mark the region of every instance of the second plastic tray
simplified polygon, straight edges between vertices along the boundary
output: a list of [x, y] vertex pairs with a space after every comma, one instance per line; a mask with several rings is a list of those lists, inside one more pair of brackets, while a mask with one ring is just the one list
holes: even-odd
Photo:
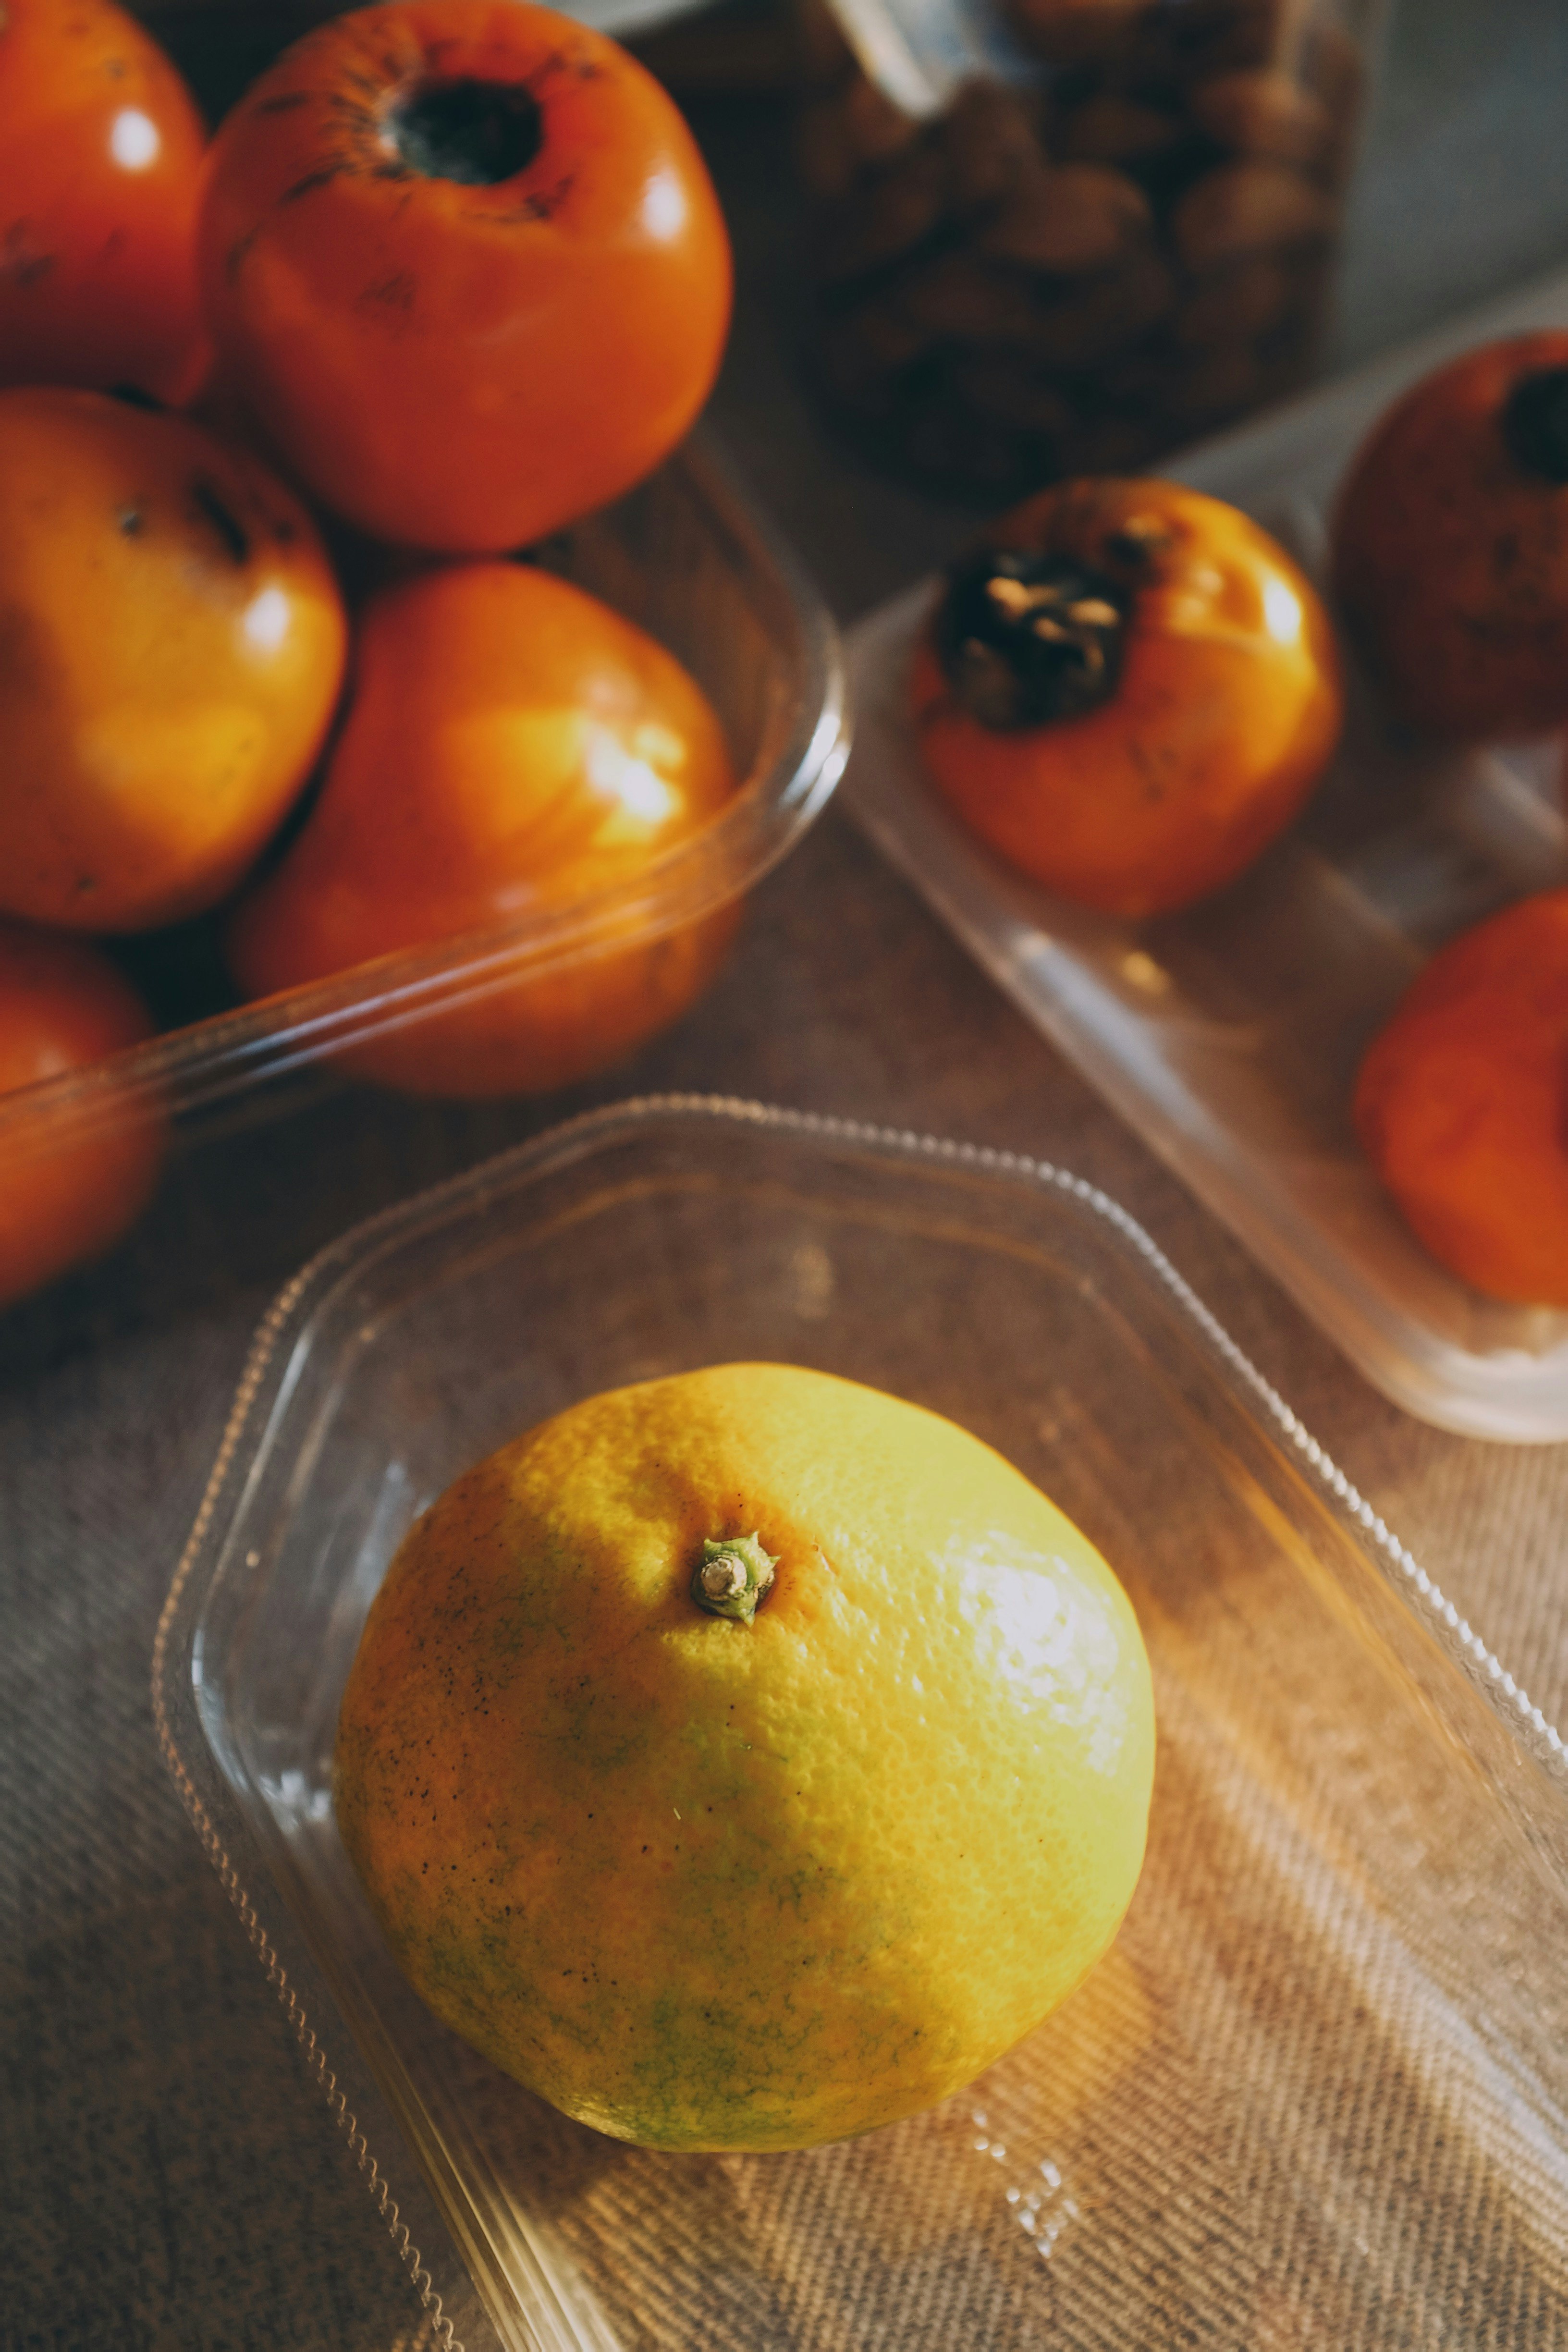
[[[1568, 835], [1558, 793], [1556, 747], [1441, 754], [1398, 748], [1368, 702], [1354, 707], [1343, 746], [1305, 819], [1235, 887], [1182, 915], [1134, 925], [1092, 915], [1027, 884], [972, 841], [922, 777], [906, 704], [910, 644], [933, 592], [926, 583], [860, 623], [849, 644], [860, 730], [844, 788], [852, 814], [1012, 998], [1386, 1395], [1425, 1419], [1468, 1434], [1524, 1442], [1568, 1438], [1568, 1314], [1489, 1302], [1450, 1276], [1407, 1234], [1357, 1149], [1349, 1119], [1350, 1085], [1363, 1048], [1434, 946], [1515, 897], [1568, 880]], [[1568, 322], [1568, 277], [1557, 277], [1170, 466], [1168, 473], [1250, 511], [1318, 572], [1333, 488], [1361, 435], [1403, 387], [1450, 355], [1500, 334]]]

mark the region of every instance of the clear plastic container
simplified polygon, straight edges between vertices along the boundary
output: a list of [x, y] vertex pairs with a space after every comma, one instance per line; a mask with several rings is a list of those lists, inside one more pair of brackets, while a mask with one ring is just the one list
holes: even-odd
[[[1180, 2346], [1500, 2352], [1568, 2344], [1568, 1783], [1562, 1740], [1127, 1216], [1081, 1181], [1016, 1157], [721, 1101], [631, 1103], [577, 1121], [349, 1234], [289, 1286], [263, 1324], [158, 1633], [153, 1686], [160, 1738], [194, 1822], [290, 2017], [433, 2319], [431, 2342], [521, 2352], [1175, 2352]], [[880, 1385], [957, 1418], [1051, 1492], [1112, 1559], [1138, 1609], [1153, 1666], [1161, 1744], [1147, 1866], [1119, 1941], [1077, 1997], [966, 2094], [863, 2140], [785, 2157], [667, 2157], [617, 2145], [557, 2116], [443, 2030], [404, 1985], [368, 1914], [335, 1831], [328, 1772], [339, 1695], [368, 1604], [403, 1531], [455, 1473], [531, 1422], [604, 1386], [739, 1356], [793, 1360]]]
[[[1350, 1121], [1350, 1093], [1362, 1052], [1424, 960], [1444, 940], [1525, 892], [1568, 881], [1568, 844], [1556, 744], [1458, 752], [1419, 751], [1400, 740], [1366, 692], [1354, 692], [1344, 744], [1303, 818], [1237, 886], [1181, 915], [1130, 925], [1066, 904], [1010, 872], [969, 835], [923, 777], [906, 706], [909, 653], [933, 591], [928, 583], [858, 625], [850, 645], [860, 731], [846, 789], [851, 814], [1008, 993], [1386, 1395], [1416, 1415], [1466, 1434], [1521, 1442], [1568, 1439], [1568, 1313], [1488, 1301], [1450, 1276], [1408, 1234], [1359, 1150]], [[1364, 431], [1401, 389], [1447, 357], [1498, 335], [1568, 320], [1568, 278], [1554, 278], [1170, 466], [1173, 476], [1253, 512], [1321, 578], [1328, 509], [1338, 479]]]
[[[408, 950], [256, 1003], [206, 1015], [80, 1071], [0, 1096], [0, 1161], [11, 1173], [1, 1218], [64, 1186], [84, 1158], [141, 1160], [142, 1138], [187, 1147], [234, 1118], [285, 1110], [297, 1099], [299, 1074], [319, 1068], [376, 1076], [406, 1065], [440, 1078], [442, 1058], [428, 1048], [446, 1023], [497, 1034], [544, 997], [550, 1020], [570, 1032], [581, 992], [593, 1007], [595, 972], [612, 963], [647, 971], [647, 1035], [685, 1005], [663, 1003], [660, 961], [680, 943], [697, 941], [704, 957], [723, 944], [746, 894], [798, 839], [831, 795], [847, 752], [847, 722], [841, 648], [833, 621], [793, 559], [755, 516], [711, 449], [691, 443], [623, 500], [563, 532], [540, 551], [542, 560], [645, 627], [683, 661], [713, 701], [728, 736], [742, 786], [717, 820], [625, 885], [501, 927]], [[138, 958], [175, 1006], [211, 982], [212, 941], [185, 936], [141, 942]]]
[[799, 168], [816, 205], [811, 241], [816, 373], [834, 414], [879, 459], [941, 484], [1000, 498], [1068, 474], [1127, 469], [1300, 388], [1316, 363], [1328, 311], [1351, 170], [1384, 11], [1379, 0], [831, 0], [845, 34], [838, 69], [804, 111]]

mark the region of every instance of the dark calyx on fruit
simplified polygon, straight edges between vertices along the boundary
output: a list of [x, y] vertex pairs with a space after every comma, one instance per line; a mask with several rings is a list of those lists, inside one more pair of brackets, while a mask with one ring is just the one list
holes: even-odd
[[1119, 679], [1131, 595], [1126, 587], [1104, 573], [1058, 553], [989, 548], [953, 564], [934, 625], [935, 650], [956, 697], [973, 718], [995, 730], [1020, 729], [1073, 717], [1111, 698]]
[[1525, 470], [1555, 485], [1568, 485], [1568, 365], [1534, 372], [1521, 378], [1513, 389], [1502, 412], [1502, 432], [1510, 454]]
[[521, 85], [471, 79], [421, 84], [399, 98], [384, 115], [381, 131], [405, 166], [415, 174], [476, 186], [497, 185], [524, 172], [538, 155], [544, 137], [541, 108], [531, 91]]

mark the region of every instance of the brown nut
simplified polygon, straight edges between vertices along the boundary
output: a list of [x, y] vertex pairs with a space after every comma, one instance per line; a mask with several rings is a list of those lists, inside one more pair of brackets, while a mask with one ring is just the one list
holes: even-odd
[[886, 163], [919, 138], [922, 125], [906, 114], [863, 74], [857, 73], [846, 87], [841, 101], [846, 136], [858, 162], [868, 164]]
[[1064, 116], [1053, 144], [1063, 160], [1103, 163], [1111, 164], [1146, 161], [1166, 152], [1184, 136], [1184, 127], [1180, 117], [1111, 91], [1086, 98]]
[[940, 142], [948, 174], [950, 200], [959, 213], [968, 214], [997, 203], [1016, 182], [1038, 167], [1041, 151], [1033, 109], [1026, 100], [993, 82], [973, 81], [962, 85], [940, 129]]
[[984, 252], [1052, 274], [1075, 275], [1104, 268], [1121, 257], [1152, 226], [1149, 199], [1131, 178], [1102, 164], [1077, 163], [1052, 169], [1042, 166], [1019, 180], [978, 242]]
[[1170, 228], [1179, 257], [1194, 272], [1200, 272], [1225, 262], [1294, 245], [1325, 241], [1335, 233], [1340, 211], [1332, 197], [1297, 173], [1277, 164], [1249, 163], [1221, 165], [1196, 181], [1176, 205]]
[[1325, 107], [1291, 75], [1276, 68], [1230, 72], [1203, 82], [1194, 90], [1190, 103], [1193, 121], [1218, 143], [1244, 155], [1310, 167], [1321, 162], [1335, 145], [1335, 127]]
[[1024, 42], [1044, 58], [1058, 65], [1104, 64], [1124, 52], [1140, 19], [1148, 13], [1152, 0], [1012, 0], [1010, 14], [1014, 28]]
[[1127, 59], [1127, 72], [1133, 80], [1174, 79], [1184, 84], [1229, 70], [1271, 65], [1279, 60], [1285, 44], [1289, 0], [1181, 0], [1181, 5], [1159, 5], [1157, 0], [1144, 11]]
[[931, 233], [942, 214], [945, 181], [942, 159], [932, 147], [918, 146], [902, 153], [882, 173], [856, 186], [831, 205], [820, 217], [814, 240], [817, 277], [823, 284], [835, 284], [874, 269], [911, 251]]
[[1031, 287], [1016, 271], [991, 267], [971, 256], [954, 253], [912, 268], [898, 288], [898, 308], [914, 327], [933, 336], [985, 345], [1026, 342], [1037, 315]]

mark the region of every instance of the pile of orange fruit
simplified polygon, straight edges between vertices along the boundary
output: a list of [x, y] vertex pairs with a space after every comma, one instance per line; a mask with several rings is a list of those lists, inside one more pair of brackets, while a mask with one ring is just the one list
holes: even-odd
[[[1345, 703], [1334, 618], [1288, 552], [1237, 509], [1168, 481], [1104, 478], [1058, 484], [1005, 515], [951, 572], [917, 648], [910, 688], [921, 751], [932, 781], [968, 827], [1016, 868], [1068, 899], [1132, 919], [1184, 908], [1238, 878], [1307, 803], [1340, 739]], [[1487, 345], [1421, 382], [1381, 420], [1352, 463], [1331, 519], [1331, 603], [1391, 725], [1450, 744], [1513, 740], [1568, 729], [1568, 333], [1548, 331]], [[1436, 1258], [1476, 1289], [1508, 1303], [1568, 1307], [1568, 887], [1522, 899], [1440, 950], [1364, 1055], [1352, 1103], [1358, 1139], [1405, 1223]]]
[[[731, 261], [717, 200], [682, 117], [657, 82], [615, 43], [526, 0], [395, 0], [329, 21], [295, 44], [247, 92], [211, 141], [176, 68], [114, 0], [10, 0], [0, 22], [0, 1089], [54, 1076], [151, 1029], [121, 971], [93, 943], [220, 911], [228, 969], [241, 996], [268, 996], [397, 951], [581, 901], [634, 877], [710, 821], [737, 788], [721, 725], [695, 683], [651, 637], [568, 582], [510, 558], [642, 479], [681, 439], [710, 392], [728, 329]], [[633, 941], [365, 1052], [365, 1074], [415, 1089], [469, 1095], [552, 1087], [613, 1058], [677, 1014], [713, 973], [733, 926], [728, 912], [652, 950]], [[40, 1135], [0, 1187], [0, 1301], [101, 1246], [140, 1210], [159, 1146], [144, 1118], [132, 1182], [99, 1129], [70, 1147]], [[91, 1198], [91, 1213], [63, 1213], [68, 1175]]]

